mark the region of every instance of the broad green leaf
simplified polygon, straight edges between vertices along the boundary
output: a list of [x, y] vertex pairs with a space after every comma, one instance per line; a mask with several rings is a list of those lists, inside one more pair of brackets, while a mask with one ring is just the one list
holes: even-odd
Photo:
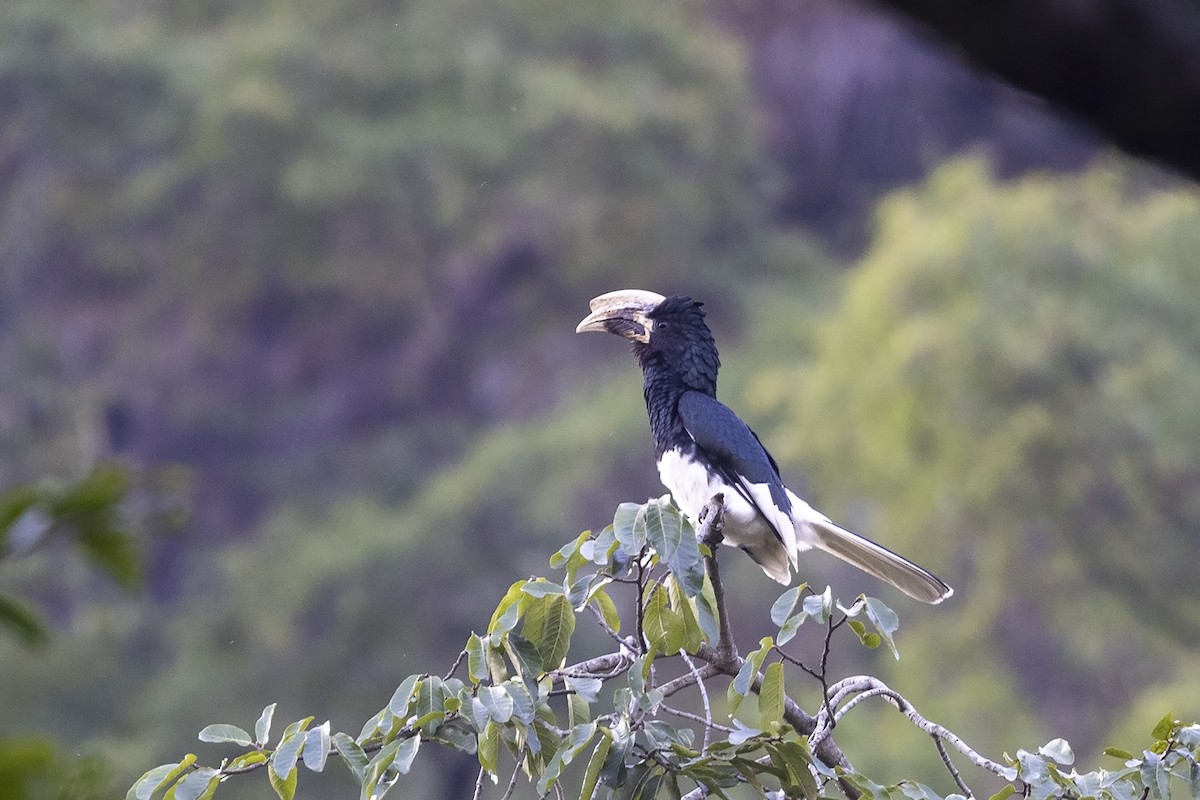
[[704, 634], [699, 624], [694, 606], [694, 600], [686, 596], [682, 589], [674, 578], [669, 576], [665, 582], [672, 608], [679, 616], [682, 621], [684, 634], [682, 649], [689, 653], [695, 653], [704, 641]]
[[255, 750], [244, 753], [234, 758], [228, 763], [227, 767], [231, 769], [235, 769], [249, 766], [253, 764], [264, 763], [267, 759], [269, 754]]
[[1010, 783], [1001, 788], [998, 792], [989, 797], [989, 800], [1004, 800], [1017, 792], [1016, 787]]
[[242, 746], [248, 746], [252, 744], [251, 735], [239, 727], [227, 724], [213, 724], [205, 727], [199, 734], [199, 741], [214, 743], [232, 743]]
[[127, 793], [126, 800], [147, 800], [160, 789], [175, 783], [183, 773], [189, 770], [196, 760], [196, 755], [188, 754], [180, 762], [160, 765], [145, 772], [134, 784]]
[[415, 713], [418, 718], [417, 722], [423, 736], [432, 736], [441, 720], [444, 713], [445, 694], [443, 684], [440, 678], [436, 676], [428, 676], [419, 682], [416, 691], [417, 700]]
[[295, 794], [298, 781], [298, 771], [293, 769], [287, 776], [281, 776], [276, 770], [273, 765], [268, 764], [267, 770], [269, 782], [276, 793], [281, 800], [293, 800]]
[[568, 721], [569, 727], [573, 728], [578, 725], [587, 723], [591, 721], [591, 711], [589, 703], [585, 698], [576, 693], [572, 693], [567, 696], [568, 714]]
[[640, 531], [636, 530], [636, 522], [642, 507], [634, 503], [621, 503], [615, 514], [612, 528], [615, 539], [627, 552], [637, 554], [646, 543], [644, 525]]
[[759, 694], [760, 726], [765, 730], [770, 730], [783, 720], [785, 695], [783, 666], [781, 662], [775, 661], [768, 665], [765, 671]]
[[606, 732], [598, 741], [587, 766], [581, 786], [579, 800], [592, 800], [600, 777], [601, 769], [604, 765], [612, 744], [612, 740]]
[[[536, 710], [533, 696], [524, 683], [516, 679], [510, 679], [503, 684], [512, 698], [514, 706], [513, 716], [525, 724], [531, 724], [536, 715]], [[536, 685], [533, 691], [537, 691]]]
[[561, 595], [549, 595], [543, 598], [531, 600], [526, 612], [525, 624], [522, 629], [522, 635], [535, 645], [540, 655], [543, 669], [554, 669], [562, 664], [567, 654], [575, 624], [574, 612], [567, 598]]
[[281, 741], [289, 737], [298, 732], [305, 730], [315, 717], [309, 716], [288, 725], [284, 730], [281, 736]]
[[331, 746], [330, 733], [330, 722], [327, 721], [318, 727], [308, 731], [303, 750], [303, 760], [306, 767], [310, 770], [316, 772], [323, 771]]
[[553, 583], [543, 578], [538, 578], [527, 581], [521, 588], [522, 592], [534, 598], [540, 598], [550, 595], [563, 595], [565, 592], [563, 586], [557, 583]]
[[469, 677], [473, 684], [477, 684], [489, 677], [489, 672], [485, 649], [489, 645], [473, 632], [469, 638], [465, 649], [467, 654], [468, 670]]
[[334, 747], [357, 779], [361, 780], [370, 760], [360, 746], [349, 735], [342, 732], [336, 732], [331, 737]]
[[485, 686], [479, 688], [478, 698], [492, 720], [499, 724], [505, 724], [512, 718], [514, 709], [514, 702], [512, 697], [503, 686]]
[[1172, 731], [1178, 723], [1176, 721], [1172, 713], [1168, 713], [1156, 724], [1151, 734], [1154, 739], [1166, 741], [1170, 736]]
[[685, 595], [690, 598], [694, 598], [702, 591], [706, 576], [699, 544], [695, 536], [695, 532], [689, 521], [676, 510], [672, 509], [679, 519], [682, 530], [680, 543], [668, 562], [669, 569]]
[[805, 597], [802, 603], [802, 610], [821, 624], [825, 624], [831, 616], [834, 606], [831, 587], [827, 586], [822, 594]]
[[535, 690], [538, 677], [545, 671], [541, 654], [536, 646], [526, 638], [511, 632], [505, 639], [504, 646], [517, 672], [531, 691]]
[[258, 744], [265, 745], [269, 740], [270, 732], [274, 713], [277, 705], [273, 703], [264, 708], [260, 716], [255, 724], [255, 740]]
[[493, 783], [497, 783], [498, 755], [500, 736], [499, 726], [489, 720], [480, 732], [477, 749], [477, 756], [481, 767], [492, 777]]
[[365, 770], [363, 776], [360, 795], [360, 800], [377, 800], [386, 790], [386, 786], [380, 786], [381, 781], [395, 760], [399, 748], [403, 740], [398, 739], [388, 743], [375, 754]]
[[1040, 747], [1038, 752], [1042, 755], [1063, 766], [1070, 766], [1074, 761], [1074, 754], [1066, 740], [1060, 738], [1056, 738]]
[[220, 774], [218, 770], [210, 767], [201, 767], [182, 778], [173, 789], [175, 800], [197, 800], [208, 791], [211, 785], [220, 781]]
[[396, 751], [395, 757], [392, 766], [402, 774], [407, 774], [410, 770], [421, 743], [421, 737], [414, 735], [402, 740]]
[[270, 760], [272, 768], [282, 779], [287, 780], [295, 767], [301, 750], [307, 739], [307, 734], [301, 731], [295, 731], [282, 740], [272, 755]]
[[388, 704], [388, 711], [396, 717], [404, 720], [409, 714], [409, 707], [421, 676], [411, 675], [404, 679], [394, 692]]
[[669, 563], [683, 539], [683, 531], [679, 513], [676, 509], [660, 501], [651, 501], [640, 508], [634, 527], [642, 526], [645, 530], [646, 540], [657, 553], [662, 563]]
[[1114, 747], [1107, 747], [1101, 752], [1105, 755], [1117, 758], [1124, 761], [1133, 759], [1136, 757], [1129, 751]]
[[595, 592], [593, 596], [596, 602], [605, 623], [615, 632], [619, 632], [620, 628], [620, 619], [618, 611], [615, 604], [607, 592], [602, 589]]
[[504, 634], [513, 629], [519, 619], [522, 600], [526, 595], [521, 591], [526, 581], [522, 580], [513, 583], [496, 607], [488, 626], [488, 633], [494, 635]]
[[872, 597], [864, 597], [867, 615], [884, 641], [888, 646], [895, 658], [899, 660], [899, 653], [892, 636], [899, 629], [899, 619], [893, 610], [877, 599]]
[[664, 655], [676, 655], [683, 646], [685, 641], [685, 628], [683, 619], [669, 607], [667, 591], [660, 584], [651, 594], [644, 609], [643, 624], [644, 632], [648, 645]]
[[806, 798], [816, 798], [818, 793], [818, 787], [809, 766], [813, 761], [812, 757], [806, 746], [794, 740], [784, 740], [775, 745], [773, 752], [777, 753], [788, 771], [791, 790], [788, 795]]
[[807, 588], [807, 584], [802, 583], [785, 591], [773, 604], [770, 611], [770, 618], [775, 625], [782, 626], [792, 613], [802, 591]]
[[734, 745], [740, 745], [751, 738], [762, 733], [761, 730], [750, 728], [744, 725], [736, 718], [732, 720], [734, 731], [728, 735], [728, 741]]

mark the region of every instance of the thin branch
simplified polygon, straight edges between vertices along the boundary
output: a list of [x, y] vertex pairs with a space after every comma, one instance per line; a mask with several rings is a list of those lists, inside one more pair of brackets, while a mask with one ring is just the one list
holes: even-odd
[[464, 659], [467, 655], [467, 650], [463, 649], [458, 655], [447, 673], [443, 676], [442, 680], [446, 681], [450, 679], [461, 664]]
[[940, 736], [933, 735], [933, 737], [937, 749], [944, 763], [961, 792], [968, 797], [973, 797], [971, 790], [964, 781], [949, 755]]
[[509, 800], [514, 792], [517, 780], [517, 776], [521, 770], [521, 759], [525, 756], [525, 751], [523, 748], [517, 755], [516, 763], [514, 766], [513, 772], [508, 785], [500, 800]]
[[[861, 693], [838, 711], [839, 718], [860, 702], [870, 697], [883, 697], [916, 726], [931, 736], [947, 742], [977, 766], [1007, 780], [1011, 780], [1011, 769], [981, 755], [950, 730], [923, 717], [908, 700], [878, 679], [871, 676], [855, 676], [841, 680], [830, 689], [834, 696], [831, 701], [835, 706], [850, 694]], [[817, 722], [822, 723], [810, 736], [810, 744], [815, 751], [829, 739], [831, 720], [825, 719], [825, 712], [823, 708]]]
[[714, 722], [710, 716], [706, 718], [690, 712], [675, 708], [665, 703], [661, 703], [659, 708], [673, 715], [702, 724], [705, 728], [705, 742], [702, 752], [707, 749], [708, 745], [707, 741], [709, 729], [717, 730], [726, 733], [732, 733], [736, 731], [733, 728]]
[[604, 631], [620, 645], [624, 646], [625, 642], [616, 631], [612, 629], [604, 619], [603, 615], [600, 610], [596, 605], [589, 603], [586, 607], [593, 615]]
[[473, 800], [481, 800], [484, 780], [487, 770], [481, 766], [476, 779], [474, 792], [473, 796]]
[[687, 653], [681, 650], [680, 654], [690, 671], [696, 678], [696, 684], [701, 695], [702, 703], [705, 713], [705, 725], [701, 752], [707, 752], [710, 742], [710, 732], [714, 726], [711, 708], [706, 686], [694, 662]]

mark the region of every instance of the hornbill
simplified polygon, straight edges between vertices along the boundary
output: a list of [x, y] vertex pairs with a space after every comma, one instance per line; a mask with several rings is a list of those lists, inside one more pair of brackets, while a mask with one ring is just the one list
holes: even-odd
[[716, 399], [716, 383], [720, 360], [700, 303], [687, 296], [666, 296], [643, 290], [620, 290], [595, 297], [590, 303], [591, 313], [578, 324], [576, 332], [609, 332], [629, 339], [644, 376], [644, 393], [661, 480], [683, 512], [695, 523], [703, 507], [718, 493], [725, 495], [724, 542], [746, 551], [771, 578], [786, 586], [801, 552], [814, 546], [892, 585], [919, 601], [939, 603], [954, 591], [931, 573], [876, 543], [840, 527], [785, 487], [776, 463], [756, 435], [735, 413]]

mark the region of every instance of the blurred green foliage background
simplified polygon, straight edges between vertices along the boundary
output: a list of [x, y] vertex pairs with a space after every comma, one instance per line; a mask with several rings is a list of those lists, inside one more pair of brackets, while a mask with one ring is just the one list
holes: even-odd
[[[1200, 717], [1200, 604], [1194, 591], [1200, 527], [1200, 201], [1194, 188], [1113, 156], [1098, 157], [1089, 137], [835, 1], [786, 12], [763, 0], [727, 8], [690, 0], [585, 3], [326, 0], [322, 3], [9, 0], [0, 10], [0, 489], [83, 478], [99, 463], [186, 470], [192, 487], [189, 522], [178, 536], [143, 536], [147, 591], [123, 594], [64, 545], [0, 560], [0, 589], [26, 597], [52, 624], [46, 645], [0, 637], [0, 799], [118, 795], [146, 768], [196, 748], [194, 733], [210, 721], [246, 723], [268, 702], [349, 728], [376, 709], [402, 674], [445, 668], [512, 580], [542, 570], [549, 553], [584, 528], [605, 525], [617, 503], [659, 494], [636, 370], [614, 341], [572, 335], [591, 295], [631, 285], [704, 298], [723, 354], [722, 397], [756, 426], [794, 483], [826, 512], [935, 568], [959, 593], [936, 610], [899, 604], [903, 660], [844, 653], [841, 668], [880, 673], [932, 717], [992, 755], [1065, 735], [1082, 754], [1144, 734], [1163, 713]], [[860, 769], [888, 780], [934, 774], [936, 755], [906, 724], [885, 713], [838, 736]], [[740, 626], [763, 631], [776, 589], [750, 564], [729, 559]], [[452, 757], [420, 778], [427, 796], [461, 797], [475, 771]], [[880, 589], [816, 557], [804, 578], [844, 596]], [[889, 73], [833, 35], [855, 27], [891, 43]], [[258, 781], [229, 796], [266, 797]], [[311, 796], [343, 796], [336, 778]]]

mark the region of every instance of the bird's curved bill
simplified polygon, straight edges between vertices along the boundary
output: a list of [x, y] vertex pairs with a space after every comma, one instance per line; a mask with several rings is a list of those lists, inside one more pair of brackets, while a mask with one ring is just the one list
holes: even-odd
[[662, 295], [645, 290], [627, 289], [607, 293], [592, 299], [589, 304], [592, 312], [577, 325], [576, 332], [607, 332], [645, 343], [649, 340], [650, 323], [647, 314], [667, 298]]

